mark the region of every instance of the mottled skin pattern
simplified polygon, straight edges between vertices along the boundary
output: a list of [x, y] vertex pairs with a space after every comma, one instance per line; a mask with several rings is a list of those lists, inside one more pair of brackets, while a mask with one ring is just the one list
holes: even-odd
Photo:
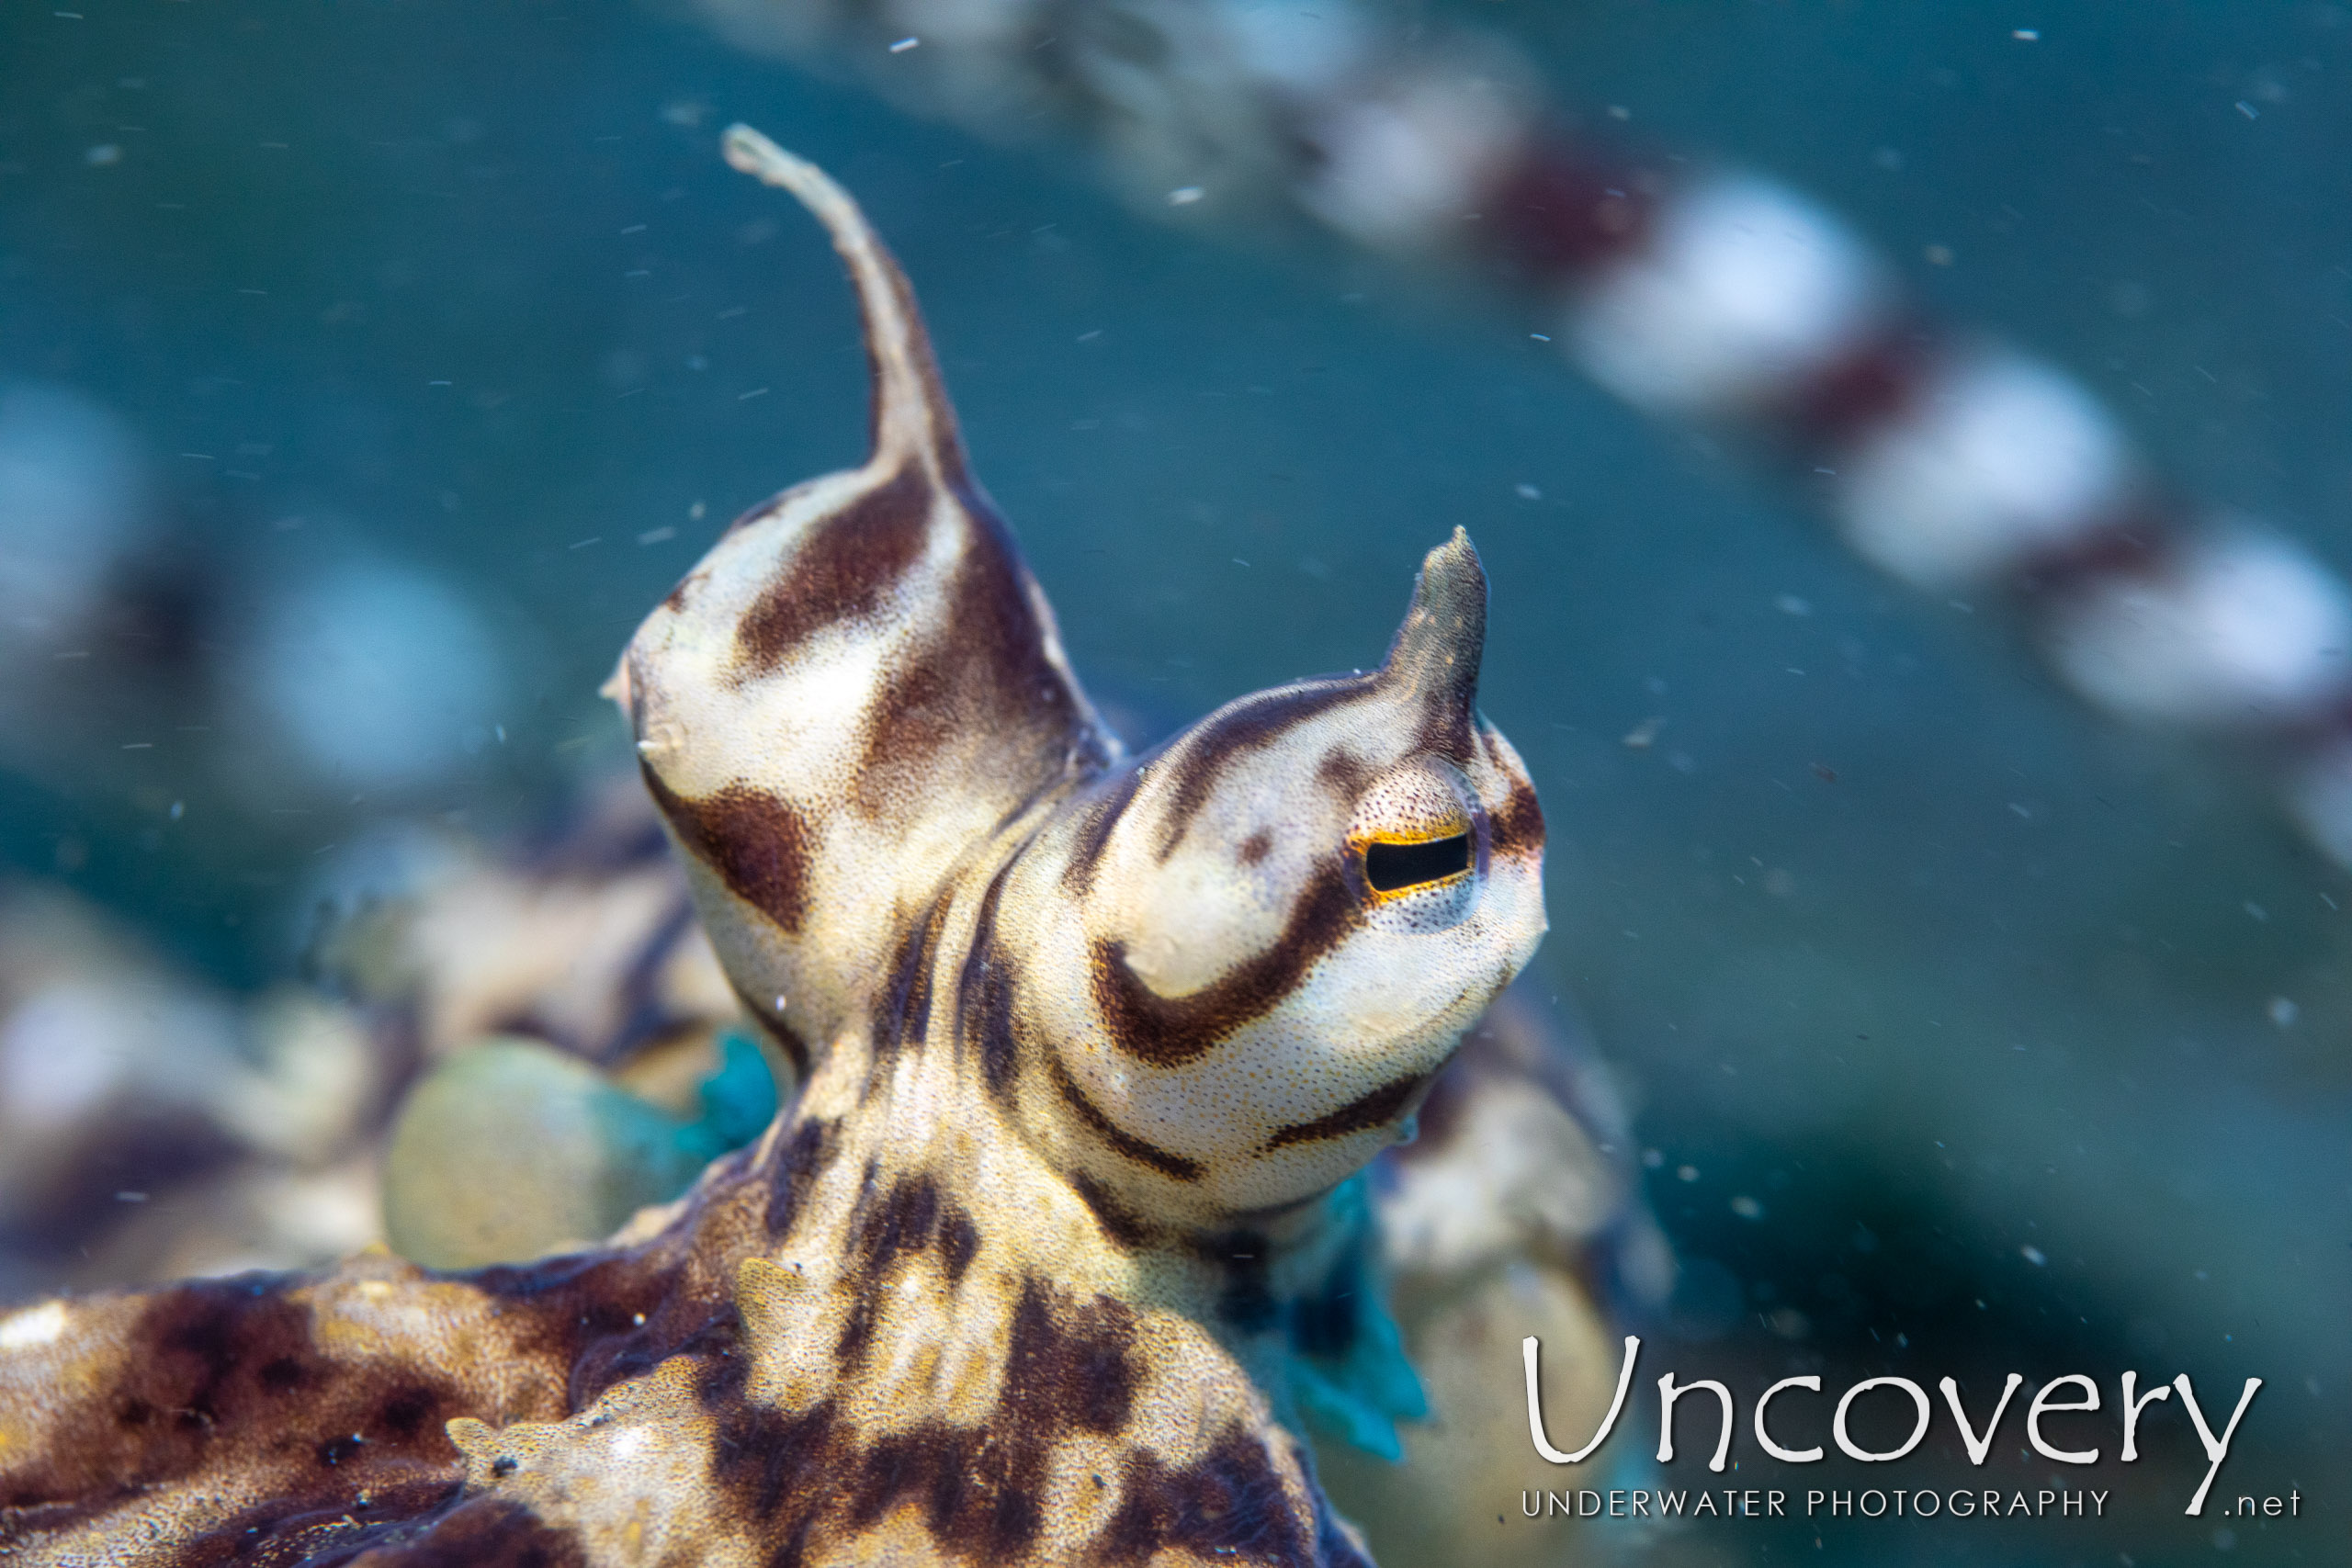
[[1139, 761], [1125, 761], [1069, 671], [1047, 606], [969, 470], [908, 287], [851, 201], [820, 174], [739, 128], [729, 161], [799, 196], [829, 227], [859, 290], [875, 372], [875, 453], [862, 468], [802, 484], [740, 521], [636, 635], [613, 685], [736, 991], [801, 1069], [801, 1092], [763, 1137], [597, 1252], [526, 1267], [435, 1276], [377, 1254], [318, 1278], [254, 1278], [27, 1307], [0, 1318], [0, 1545], [48, 1562], [478, 1563], [1353, 1563], [1361, 1548], [1323, 1500], [1295, 1425], [1297, 1367], [1339, 1367], [1376, 1313], [1363, 1208], [1333, 1190], [1408, 1128], [1430, 1078], [1541, 937], [1541, 816], [1517, 755], [1474, 711], [1486, 582], [1463, 536], [1431, 553], [1384, 666], [1242, 698]]

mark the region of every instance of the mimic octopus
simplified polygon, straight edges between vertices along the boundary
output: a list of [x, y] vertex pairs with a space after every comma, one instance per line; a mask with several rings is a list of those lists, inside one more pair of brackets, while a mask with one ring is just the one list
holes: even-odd
[[1475, 707], [1487, 589], [1464, 534], [1429, 553], [1384, 664], [1239, 698], [1141, 759], [1127, 758], [1070, 673], [1050, 609], [971, 471], [909, 286], [854, 202], [823, 174], [740, 126], [725, 141], [731, 164], [796, 195], [826, 225], [856, 288], [873, 375], [872, 455], [862, 467], [797, 485], [738, 521], [636, 633], [611, 686], [737, 996], [797, 1071], [799, 1089], [761, 1136], [597, 1248], [523, 1265], [432, 1272], [375, 1250], [316, 1275], [255, 1275], [29, 1304], [0, 1316], [0, 1555], [60, 1563], [1358, 1563], [1364, 1547], [1321, 1494], [1298, 1423], [1315, 1414], [1379, 1434], [1421, 1399], [1381, 1300], [1361, 1168], [1410, 1133], [1433, 1077], [1541, 939], [1543, 821], [1524, 766]]

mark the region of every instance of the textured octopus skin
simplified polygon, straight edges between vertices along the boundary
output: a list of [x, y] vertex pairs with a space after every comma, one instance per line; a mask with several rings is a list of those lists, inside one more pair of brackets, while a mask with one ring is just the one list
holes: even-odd
[[0, 1318], [0, 1553], [58, 1563], [1358, 1563], [1363, 1548], [1316, 1486], [1285, 1368], [1349, 1332], [1363, 1258], [1333, 1190], [1408, 1130], [1430, 1079], [1540, 940], [1542, 819], [1522, 763], [1474, 708], [1487, 584], [1464, 536], [1430, 552], [1385, 664], [1241, 698], [1136, 761], [1096, 719], [1064, 659], [1048, 606], [969, 471], [910, 289], [853, 203], [821, 174], [738, 127], [729, 161], [797, 195], [826, 223], [859, 291], [874, 375], [874, 453], [863, 468], [799, 485], [740, 521], [637, 632], [612, 685], [737, 994], [796, 1063], [802, 1087], [763, 1136], [595, 1251], [530, 1265], [440, 1275], [374, 1252], [320, 1276], [256, 1276], [26, 1306]]

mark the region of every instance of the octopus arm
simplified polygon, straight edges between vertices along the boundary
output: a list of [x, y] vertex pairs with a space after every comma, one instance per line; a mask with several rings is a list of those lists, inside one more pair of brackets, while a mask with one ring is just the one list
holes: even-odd
[[1005, 526], [971, 472], [920, 313], [903, 275], [853, 200], [823, 173], [740, 126], [726, 138], [729, 162], [798, 197], [826, 226], [855, 287], [872, 371], [873, 451], [862, 467], [796, 486], [741, 519], [637, 632], [610, 691], [628, 714], [647, 783], [689, 862], [705, 921], [753, 1013], [806, 1052], [869, 1012], [875, 980], [951, 868], [1010, 821], [1108, 767], [1119, 753], [1071, 673], [1050, 610]]

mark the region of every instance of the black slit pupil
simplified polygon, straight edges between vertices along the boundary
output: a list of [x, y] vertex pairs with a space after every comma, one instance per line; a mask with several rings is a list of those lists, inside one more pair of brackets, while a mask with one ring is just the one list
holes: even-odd
[[1365, 852], [1366, 877], [1375, 890], [1386, 893], [1440, 880], [1467, 870], [1471, 863], [1470, 839], [1466, 833], [1447, 838], [1415, 843], [1372, 842]]

